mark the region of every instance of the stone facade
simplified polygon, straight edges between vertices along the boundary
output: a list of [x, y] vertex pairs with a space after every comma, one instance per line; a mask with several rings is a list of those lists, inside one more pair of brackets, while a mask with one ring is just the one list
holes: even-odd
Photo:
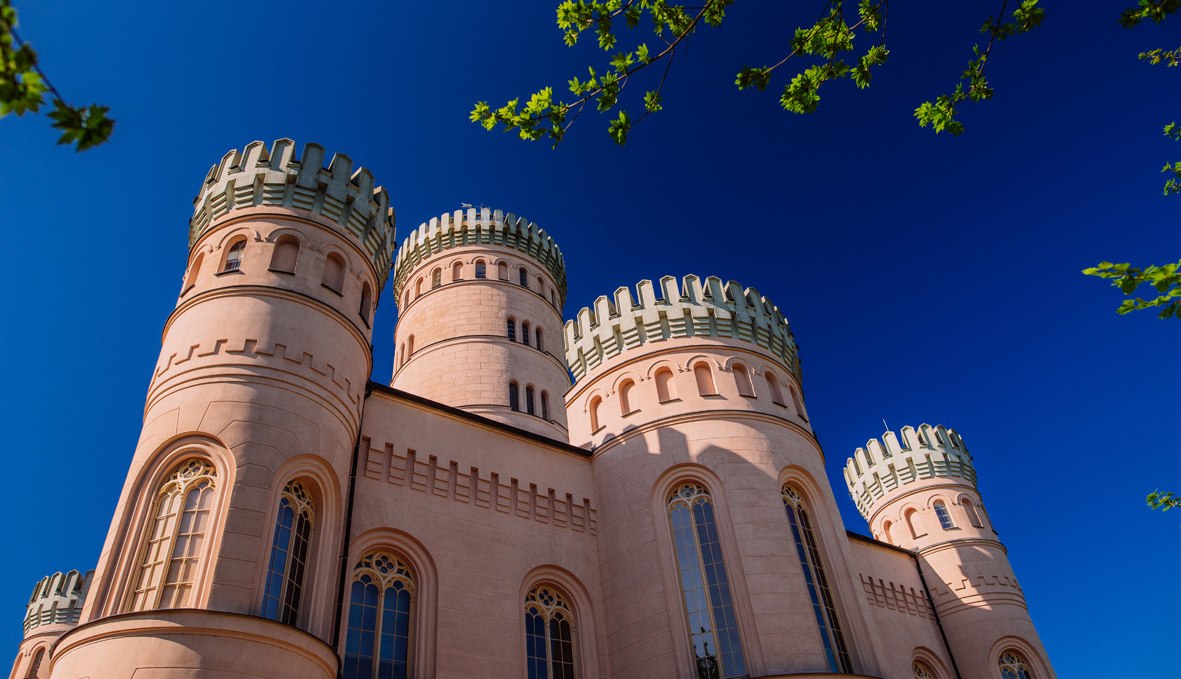
[[[874, 538], [845, 531], [805, 407], [796, 345], [782, 312], [753, 288], [695, 276], [646, 281], [598, 299], [563, 325], [566, 265], [554, 239], [527, 219], [487, 209], [469, 209], [431, 219], [396, 247], [388, 193], [341, 154], [325, 165], [323, 148], [284, 140], [228, 153], [208, 174], [195, 203], [187, 271], [147, 395], [142, 433], [95, 572], [50, 576], [34, 590], [11, 679], [431, 677], [677, 679], [707, 677], [1054, 678], [1002, 544], [984, 510], [970, 456], [959, 434], [941, 427], [904, 428], [857, 450], [845, 468], [846, 483]], [[371, 382], [371, 318], [390, 271], [399, 315], [391, 386]]]

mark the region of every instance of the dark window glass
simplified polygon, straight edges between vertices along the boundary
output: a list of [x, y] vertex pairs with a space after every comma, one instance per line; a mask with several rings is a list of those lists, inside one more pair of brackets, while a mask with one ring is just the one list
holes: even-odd
[[510, 409], [514, 411], [520, 411], [518, 383], [514, 382], [510, 382], [509, 387], [509, 399]]
[[851, 664], [840, 627], [833, 600], [808, 514], [801, 497], [791, 488], [783, 488], [783, 499], [797, 553], [805, 578], [830, 672], [851, 673]]
[[410, 655], [411, 618], [414, 596], [414, 579], [409, 567], [395, 556], [381, 552], [366, 555], [356, 566], [351, 591], [342, 675], [344, 679], [406, 679], [409, 675]]

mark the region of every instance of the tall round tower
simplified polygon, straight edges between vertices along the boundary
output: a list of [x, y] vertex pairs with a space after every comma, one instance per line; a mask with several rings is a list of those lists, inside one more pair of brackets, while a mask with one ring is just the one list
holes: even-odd
[[41, 579], [34, 588], [27, 607], [23, 626], [24, 634], [11, 675], [13, 679], [23, 678], [42, 679], [49, 676], [49, 652], [54, 642], [63, 634], [76, 626], [80, 619], [84, 602], [94, 571], [81, 573], [75, 569], [65, 573], [59, 572]]
[[85, 606], [82, 624], [62, 637], [52, 655], [52, 677], [78, 679], [102, 667], [102, 676], [271, 676], [278, 666], [288, 678], [326, 679], [337, 675], [337, 654], [330, 644], [336, 624], [337, 581], [348, 479], [372, 363], [370, 347], [372, 314], [394, 251], [393, 218], [386, 190], [374, 186], [373, 176], [339, 153], [325, 166], [324, 148], [308, 143], [299, 157], [293, 141], [281, 138], [268, 148], [262, 141], [228, 153], [208, 173], [196, 199], [189, 231], [190, 256], [176, 307], [164, 326], [161, 355], [148, 388], [143, 428]]
[[1007, 558], [1007, 553], [983, 507], [971, 455], [957, 431], [924, 424], [917, 428], [903, 426], [900, 437], [891, 431], [857, 449], [845, 466], [845, 479], [853, 499], [875, 538], [916, 552], [952, 653], [959, 667], [996, 668], [1007, 662], [1024, 663], [1035, 677], [1055, 677], [1053, 670], [1030, 617], [1024, 596]]
[[805, 673], [825, 676], [855, 672], [873, 673], [877, 666], [849, 568], [848, 545], [825, 474], [823, 456], [804, 410], [796, 346], [783, 314], [758, 291], [712, 277], [669, 277], [601, 297], [565, 325], [567, 359], [576, 380], [566, 399], [572, 443], [590, 447], [598, 503], [606, 633], [616, 677], [765, 676]]
[[559, 356], [566, 277], [563, 257], [556, 243], [545, 231], [523, 218], [486, 208], [473, 208], [433, 218], [406, 237], [395, 262], [394, 291], [399, 311], [395, 339], [395, 368], [390, 386], [563, 441], [567, 438], [565, 413], [560, 400], [570, 384], [565, 364]]

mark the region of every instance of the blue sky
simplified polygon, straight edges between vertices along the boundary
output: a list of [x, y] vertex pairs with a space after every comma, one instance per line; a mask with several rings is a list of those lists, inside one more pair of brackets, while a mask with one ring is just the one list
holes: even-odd
[[[668, 274], [716, 275], [759, 288], [790, 318], [803, 354], [805, 394], [848, 528], [865, 531], [839, 476], [846, 455], [889, 425], [940, 423], [960, 429], [975, 456], [984, 500], [1006, 546], [1051, 659], [1061, 677], [1139, 676], [1176, 667], [1181, 655], [1169, 615], [1181, 605], [1174, 569], [1181, 555], [1181, 516], [1147, 511], [1143, 495], [1156, 487], [1181, 489], [1181, 468], [1170, 431], [1177, 421], [1178, 322], [1114, 315], [1119, 293], [1078, 271], [1100, 260], [1163, 262], [1181, 253], [1177, 199], [1162, 198], [1160, 165], [1181, 155], [1159, 132], [1181, 109], [1180, 73], [1136, 62], [1137, 51], [1178, 45], [1181, 19], [1128, 31], [1115, 23], [1120, 2], [1049, 3], [1044, 27], [999, 46], [989, 67], [997, 98], [963, 110], [967, 133], [957, 139], [917, 128], [913, 107], [951, 87], [995, 2], [896, 2], [888, 24], [893, 55], [866, 92], [844, 82], [825, 87], [820, 112], [803, 118], [778, 109], [776, 93], [736, 93], [731, 81], [740, 66], [778, 61], [790, 28], [816, 15], [812, 4], [746, 0], [732, 6], [725, 28], [703, 31], [679, 59], [665, 92], [666, 110], [637, 127], [625, 149], [605, 135], [606, 119], [587, 113], [560, 150], [483, 131], [466, 120], [474, 100], [502, 101], [566, 79], [602, 57], [593, 46], [565, 49], [548, 3], [439, 2], [365, 7], [312, 3], [99, 3], [40, 0], [20, 3], [23, 36], [35, 45], [51, 78], [72, 100], [108, 104], [119, 123], [111, 143], [81, 155], [59, 146], [45, 119], [0, 120], [0, 206], [6, 264], [0, 268], [0, 356], [10, 357], [0, 394], [11, 485], [0, 497], [8, 559], [0, 562], [0, 647], [16, 651], [25, 602], [35, 580], [52, 571], [94, 566], [140, 427], [144, 393], [183, 274], [191, 202], [207, 169], [229, 148], [285, 136], [350, 154], [390, 190], [403, 236], [420, 222], [469, 202], [515, 211], [546, 227], [565, 250], [570, 277], [566, 316], [618, 286]], [[375, 379], [388, 382], [395, 308], [386, 290], [375, 327]]]

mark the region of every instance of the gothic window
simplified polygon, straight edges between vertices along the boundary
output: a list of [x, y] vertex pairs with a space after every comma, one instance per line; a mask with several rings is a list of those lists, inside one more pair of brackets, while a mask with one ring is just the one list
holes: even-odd
[[930, 669], [928, 665], [922, 661], [917, 660], [912, 663], [912, 670], [914, 679], [936, 679], [936, 675], [934, 671]]
[[785, 405], [781, 386], [777, 378], [774, 373], [767, 371], [765, 377], [772, 402], [781, 405]]
[[[345, 263], [343, 257], [336, 253], [330, 253], [326, 256], [322, 282], [322, 285], [327, 288], [338, 294], [342, 293], [345, 273]], [[416, 297], [420, 290], [416, 290]]]
[[431, 287], [432, 289], [440, 287], [442, 284], [442, 270], [436, 267], [431, 274]]
[[521, 331], [521, 342], [527, 345], [530, 343], [531, 327], [528, 322], [522, 322]]
[[497, 264], [498, 279], [500, 280], [507, 281], [509, 277], [508, 270], [508, 266], [506, 262], [502, 261]]
[[510, 409], [514, 411], [520, 411], [519, 394], [519, 388], [517, 382], [514, 381], [509, 383], [509, 401]]
[[678, 485], [671, 494], [667, 504], [673, 536], [680, 582], [689, 625], [689, 635], [694, 654], [697, 679], [717, 679], [746, 676], [747, 672], [738, 630], [711, 497], [704, 487], [694, 482], [686, 482]]
[[1001, 679], [1033, 679], [1034, 675], [1028, 664], [1020, 654], [1013, 650], [1009, 650], [1002, 654], [998, 663]]
[[528, 270], [524, 267], [520, 267], [519, 272], [519, 284], [524, 287], [529, 288], [528, 275]]
[[183, 294], [193, 287], [199, 274], [204, 255], [203, 253], [199, 253], [194, 259], [187, 276], [182, 291]]
[[462, 262], [454, 262], [452, 266], [452, 282], [456, 282], [462, 280]]
[[628, 415], [635, 409], [631, 403], [631, 394], [635, 386], [635, 382], [629, 379], [624, 381], [620, 386], [618, 391], [621, 411], [621, 415]]
[[697, 363], [693, 366], [693, 370], [700, 396], [706, 396], [717, 395], [717, 393], [711, 368], [706, 362], [702, 361]]
[[39, 675], [40, 667], [43, 661], [45, 650], [44, 648], [38, 648], [34, 654], [25, 676], [26, 679], [39, 679]]
[[182, 464], [166, 479], [157, 493], [153, 507], [154, 516], [146, 535], [139, 570], [129, 608], [133, 611], [189, 607], [195, 603], [191, 597], [206, 533], [209, 527], [217, 472], [209, 462], [201, 459], [190, 459]]
[[535, 391], [533, 385], [527, 385], [525, 390], [526, 402], [526, 413], [530, 415], [535, 415]]
[[261, 616], [289, 625], [298, 625], [300, 605], [304, 589], [304, 579], [308, 563], [309, 546], [314, 518], [314, 510], [311, 498], [304, 485], [297, 481], [291, 481], [284, 489], [281, 495], [265, 585]]
[[395, 555], [379, 551], [368, 554], [358, 562], [353, 572], [342, 675], [346, 679], [407, 679], [410, 675], [410, 639], [416, 588], [415, 577], [410, 567]]
[[971, 526], [976, 527], [983, 527], [981, 519], [972, 502], [968, 499], [964, 498], [961, 503], [967, 517]]
[[674, 376], [672, 371], [667, 368], [662, 368], [657, 370], [654, 376], [658, 396], [658, 400], [662, 403], [675, 399], [676, 397], [675, 385], [673, 381]]
[[475, 265], [475, 278], [480, 279], [486, 279], [486, 263], [482, 260], [476, 260]]
[[602, 401], [601, 396], [595, 396], [590, 401], [588, 406], [591, 431], [594, 432], [600, 429], [599, 412]]
[[541, 398], [541, 414], [542, 418], [548, 421], [550, 418], [549, 413], [548, 392], [542, 391], [540, 396]]
[[296, 237], [289, 235], [284, 235], [277, 240], [273, 251], [270, 270], [274, 272], [285, 273], [294, 273], [300, 249], [300, 242]]
[[833, 598], [812, 526], [808, 509], [803, 499], [793, 488], [784, 486], [782, 496], [798, 558], [805, 577], [815, 618], [819, 629], [830, 672], [851, 673], [851, 665], [835, 609]]
[[372, 302], [372, 298], [371, 288], [367, 280], [363, 283], [359, 308], [359, 315], [367, 325], [370, 321], [370, 317]]
[[944, 502], [940, 500], [934, 502], [933, 507], [942, 529], [947, 530], [955, 528], [955, 525]]
[[530, 590], [525, 601], [526, 653], [529, 679], [575, 679], [574, 631], [575, 627], [573, 613], [564, 596], [560, 591], [550, 585], [540, 585]]
[[510, 341], [516, 341], [516, 320], [510, 317], [507, 321], [507, 336]]
[[753, 386], [748, 369], [744, 365], [735, 363], [732, 369], [738, 391], [741, 396], [751, 397], [755, 396]]
[[246, 244], [246, 238], [240, 238], [232, 243], [228, 249], [224, 264], [222, 268], [222, 272], [236, 271], [240, 270], [241, 262]]
[[535, 327], [535, 345], [538, 350], [544, 351], [542, 331], [541, 327]]

